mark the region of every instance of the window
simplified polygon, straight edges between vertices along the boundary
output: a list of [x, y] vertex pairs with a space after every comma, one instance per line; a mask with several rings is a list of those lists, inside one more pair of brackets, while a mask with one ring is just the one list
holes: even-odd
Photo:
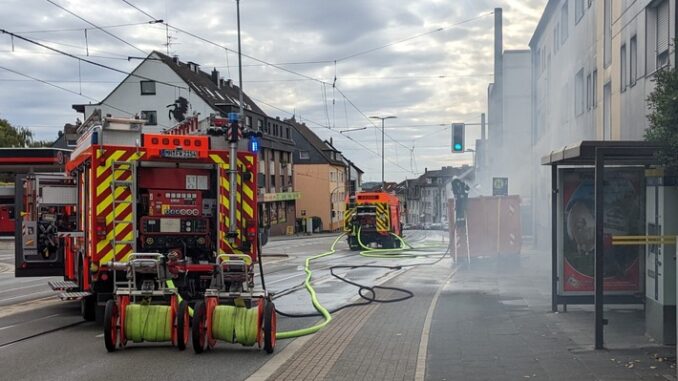
[[563, 5], [561, 9], [561, 43], [565, 43], [568, 37], [568, 20], [569, 22], [568, 8], [569, 2], [566, 0]]
[[290, 128], [288, 127], [286, 127], [285, 131], [285, 135], [286, 139], [290, 139], [291, 138], [290, 135]]
[[559, 38], [559, 25], [558, 23], [554, 29], [553, 42], [554, 40], [554, 54], [558, 51], [559, 43], [558, 44]]
[[336, 173], [334, 171], [330, 171], [330, 181], [336, 181]]
[[597, 81], [598, 77], [597, 70], [594, 70], [592, 74], [592, 104], [593, 108], [597, 108]]
[[140, 114], [141, 119], [147, 120], [146, 125], [150, 126], [154, 126], [157, 125], [157, 111], [141, 111]]
[[155, 81], [140, 81], [140, 85], [141, 95], [155, 95], [156, 93], [156, 85]]
[[271, 174], [270, 177], [270, 186], [273, 191], [275, 191], [276, 181], [276, 176], [273, 174]]
[[611, 106], [611, 83], [609, 82], [604, 86], [603, 113], [603, 140], [611, 140], [611, 118], [610, 114]]
[[627, 79], [628, 73], [627, 73], [626, 50], [626, 44], [622, 44], [620, 51], [620, 92], [625, 92], [627, 85]]
[[611, 45], [611, 0], [605, 0], [604, 3], [604, 58], [604, 67], [607, 68], [611, 63], [611, 52], [612, 54]]
[[246, 127], [251, 128], [252, 126], [252, 117], [250, 116], [246, 116], [245, 121], [245, 123]]
[[636, 82], [637, 78], [637, 36], [634, 35], [630, 40], [629, 63], [629, 67], [630, 71], [629, 76], [630, 81], [629, 82], [630, 86], [634, 86]]
[[306, 160], [308, 160], [310, 157], [309, 152], [307, 151], [299, 151], [299, 159]]
[[575, 111], [576, 115], [581, 115], [584, 111], [584, 104], [585, 100], [584, 89], [584, 85], [583, 68], [575, 75]]
[[669, 4], [668, 0], [664, 0], [656, 6], [656, 50], [657, 54], [656, 65], [657, 69], [667, 65], [669, 57]]
[[261, 120], [257, 120], [257, 129], [260, 131], [262, 131], [263, 127], [263, 121]]
[[584, 14], [585, 10], [585, 3], [584, 5], [585, 0], [575, 0], [575, 24], [576, 24], [580, 21]]
[[586, 109], [591, 111], [593, 102], [592, 99], [592, 75], [588, 73], [586, 80]]

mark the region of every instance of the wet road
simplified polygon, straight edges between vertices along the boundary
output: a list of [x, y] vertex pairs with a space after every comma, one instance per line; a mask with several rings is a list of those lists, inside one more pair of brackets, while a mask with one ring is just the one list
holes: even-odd
[[[83, 323], [79, 314], [79, 303], [60, 303], [52, 297], [44, 299], [50, 292], [46, 286], [47, 278], [14, 279], [11, 271], [0, 272], [0, 303], [6, 298], [0, 313], [0, 369], [4, 370], [1, 378], [8, 379], [91, 380], [117, 378], [143, 379], [172, 378], [201, 379], [216, 377], [239, 380], [247, 377], [272, 357], [261, 351], [236, 345], [218, 344], [216, 350], [197, 356], [190, 350], [183, 353], [165, 344], [130, 344], [127, 349], [111, 354], [106, 353], [100, 326], [94, 323]], [[268, 289], [276, 294], [276, 306], [283, 311], [297, 313], [313, 312], [308, 295], [301, 285], [304, 279], [303, 262], [307, 257], [327, 251], [335, 237], [321, 237], [270, 242], [264, 249], [265, 279]], [[313, 262], [313, 282], [322, 304], [331, 309], [354, 300], [357, 296], [357, 289], [330, 276], [329, 267], [335, 265], [377, 264], [382, 265], [404, 265], [424, 262], [428, 259], [378, 259], [361, 257], [355, 252], [349, 251], [345, 241], [340, 240], [335, 254]], [[350, 280], [371, 285], [380, 283], [406, 270], [372, 269], [339, 269], [338, 274], [347, 276]], [[312, 325], [318, 318], [278, 318], [278, 330], [283, 331]], [[411, 231], [406, 236], [415, 244], [442, 241], [443, 232], [425, 232]], [[291, 340], [278, 341], [277, 354]], [[1, 263], [11, 263], [12, 256], [8, 262], [2, 256]]]

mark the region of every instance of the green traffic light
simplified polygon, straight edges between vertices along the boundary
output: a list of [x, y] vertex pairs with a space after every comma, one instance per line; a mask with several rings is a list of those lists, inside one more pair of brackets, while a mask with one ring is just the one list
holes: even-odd
[[460, 143], [456, 143], [455, 145], [454, 143], [454, 150], [457, 151], [461, 151], [462, 149], [462, 145]]

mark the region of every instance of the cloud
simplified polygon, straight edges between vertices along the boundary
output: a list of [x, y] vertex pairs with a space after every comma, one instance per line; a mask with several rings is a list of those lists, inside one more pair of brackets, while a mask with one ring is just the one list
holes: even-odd
[[[386, 162], [387, 179], [396, 180], [416, 176], [408, 170], [437, 167], [471, 161], [471, 155], [452, 155], [444, 148], [449, 141], [449, 129], [439, 125], [459, 121], [477, 121], [486, 109], [487, 85], [492, 80], [493, 60], [493, 16], [486, 16], [455, 26], [451, 25], [491, 12], [496, 5], [504, 8], [504, 44], [506, 48], [525, 49], [545, 5], [546, 0], [423, 0], [407, 3], [388, 1], [249, 0], [241, 3], [243, 53], [274, 63], [311, 62], [302, 64], [283, 64], [284, 68], [326, 81], [326, 85], [243, 58], [243, 74], [248, 95], [274, 106], [259, 105], [270, 114], [287, 117], [294, 113], [322, 125], [314, 130], [323, 138], [333, 137], [336, 146], [355, 162], [376, 163], [368, 168], [367, 179], [380, 179], [379, 157], [338, 133], [339, 129], [367, 126], [374, 122], [363, 117], [383, 113], [393, 113], [399, 118], [387, 121], [386, 133], [399, 143], [387, 138], [386, 157], [399, 166]], [[0, 20], [4, 28], [47, 43], [51, 46], [84, 56], [89, 49], [90, 59], [127, 71], [132, 71], [139, 61], [127, 57], [145, 54], [96, 29], [88, 29], [86, 46], [84, 29], [91, 26], [47, 2], [37, 1], [5, 0]], [[0, 35], [0, 65], [56, 84], [96, 99], [103, 99], [125, 75], [88, 65], [15, 40]], [[78, 116], [71, 108], [72, 104], [90, 102], [85, 98], [0, 70], [0, 116], [16, 124], [34, 128], [39, 138], [53, 138], [64, 123], [71, 122]], [[233, 49], [237, 47], [235, 3], [218, 0], [129, 0], [154, 17]], [[53, 0], [99, 26], [136, 24], [105, 29], [144, 51], [167, 49], [165, 26], [144, 24], [150, 18], [118, 0], [107, 0], [94, 3], [83, 0]], [[170, 28], [171, 53], [179, 55], [181, 60], [201, 63], [205, 71], [217, 66], [223, 76], [237, 78], [237, 55]], [[375, 151], [381, 149], [378, 128], [372, 127], [349, 135]], [[343, 60], [339, 59], [431, 31], [424, 36]], [[469, 147], [479, 133], [471, 127], [467, 133]], [[68, 28], [75, 30], [44, 33], [26, 32]], [[331, 85], [336, 75], [336, 86], [349, 98], [345, 100]], [[420, 147], [411, 152], [402, 145]]]

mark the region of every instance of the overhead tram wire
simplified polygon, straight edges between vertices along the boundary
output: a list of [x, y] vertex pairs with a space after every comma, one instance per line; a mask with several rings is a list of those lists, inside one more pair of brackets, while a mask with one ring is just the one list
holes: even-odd
[[60, 29], [40, 30], [35, 30], [19, 31], [16, 33], [27, 34], [53, 33], [64, 32], [79, 32], [85, 30], [108, 29], [125, 27], [134, 26], [148, 25], [158, 23], [159, 20], [154, 20], [152, 21], [143, 22], [111, 25], [87, 28], [89, 27], [81, 28], [64, 28]]
[[363, 55], [364, 55], [402, 43], [428, 35], [440, 32], [450, 28], [464, 24], [493, 14], [495, 13], [492, 11], [480, 15], [451, 24], [447, 26], [438, 28], [433, 30], [415, 35], [399, 40], [391, 42], [381, 46], [369, 49], [346, 56], [337, 59], [334, 61], [338, 62], [346, 60]]
[[[44, 80], [9, 68], [0, 65], [0, 69], [7, 71], [16, 75], [24, 77], [34, 81], [42, 83], [61, 90], [96, 102], [100, 104], [105, 105], [111, 108], [131, 116], [136, 115], [131, 112], [102, 101], [98, 101], [97, 99], [84, 94], [78, 92], [55, 84], [49, 81]], [[159, 126], [169, 128], [169, 126], [159, 124]]]
[[[123, 39], [98, 26], [86, 19], [73, 12], [66, 8], [51, 0], [44, 0], [63, 10], [77, 18], [85, 22], [95, 28], [123, 43], [147, 55], [147, 52], [143, 50]], [[162, 21], [157, 19], [156, 19], [158, 21]]]
[[76, 55], [51, 47], [36, 41], [9, 31], [0, 28], [0, 33], [9, 35], [20, 40], [30, 43], [60, 54], [92, 65], [126, 75], [145, 80], [155, 81], [156, 83], [184, 90], [188, 90], [186, 87], [180, 86], [167, 82], [157, 80], [144, 76], [129, 72], [119, 69], [87, 59], [79, 57]]
[[[328, 130], [336, 135], [341, 136], [353, 142], [361, 147], [365, 150], [381, 158], [380, 154], [374, 150], [371, 149], [362, 143], [352, 138], [346, 134], [343, 134], [336, 130], [332, 129], [328, 126], [322, 124], [316, 121], [306, 118], [305, 117], [305, 121], [312, 123], [316, 125], [321, 128]], [[294, 115], [295, 114], [279, 107], [272, 105], [262, 100], [255, 97], [250, 96], [251, 99], [262, 104], [272, 108], [290, 115]], [[408, 173], [413, 173], [412, 170], [408, 170], [400, 165], [388, 159], [384, 160]]]

